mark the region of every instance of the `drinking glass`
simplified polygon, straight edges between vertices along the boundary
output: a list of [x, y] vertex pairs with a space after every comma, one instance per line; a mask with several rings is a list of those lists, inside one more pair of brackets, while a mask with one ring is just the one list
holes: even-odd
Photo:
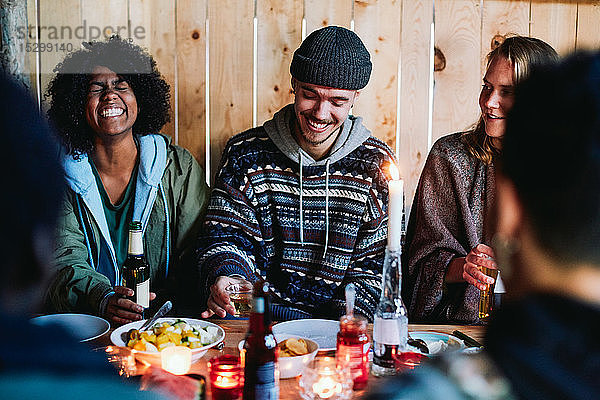
[[486, 284], [486, 290], [481, 290], [480, 293], [479, 305], [478, 314], [480, 320], [486, 322], [488, 321], [492, 311], [494, 308], [494, 290], [496, 281], [498, 277], [498, 269], [479, 266], [479, 270], [486, 275], [491, 277], [495, 280], [493, 284]]
[[234, 317], [249, 318], [252, 308], [252, 290], [253, 288], [252, 283], [244, 280], [240, 280], [227, 286], [225, 289], [235, 310]]

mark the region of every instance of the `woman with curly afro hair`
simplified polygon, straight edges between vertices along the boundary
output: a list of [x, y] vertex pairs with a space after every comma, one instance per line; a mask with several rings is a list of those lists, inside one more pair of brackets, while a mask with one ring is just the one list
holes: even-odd
[[[169, 87], [160, 74], [152, 57], [139, 46], [114, 36], [104, 42], [85, 43], [84, 49], [69, 54], [54, 70], [56, 75], [49, 85], [48, 94], [51, 98], [48, 115], [65, 147], [63, 164], [69, 185], [58, 230], [55, 258], [57, 270], [47, 297], [52, 310], [98, 314], [118, 325], [141, 319], [144, 311], [155, 297], [172, 299], [180, 309], [194, 305], [185, 298], [196, 298], [195, 271], [193, 259], [193, 245], [199, 229], [208, 194], [203, 171], [188, 151], [172, 144], [169, 138], [158, 132], [169, 120], [170, 102]], [[131, 221], [140, 221], [143, 229], [145, 255], [150, 268], [150, 298], [133, 298], [133, 290], [122, 286], [122, 267], [128, 253], [128, 228]], [[161, 299], [152, 302], [152, 306], [163, 304]]]

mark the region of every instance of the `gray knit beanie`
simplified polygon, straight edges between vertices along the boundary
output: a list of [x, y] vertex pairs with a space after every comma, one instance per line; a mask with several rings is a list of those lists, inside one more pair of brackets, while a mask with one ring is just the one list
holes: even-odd
[[299, 81], [317, 85], [340, 89], [356, 90], [364, 88], [368, 83], [372, 67], [369, 53], [360, 38], [353, 32], [345, 28], [337, 26], [327, 26], [311, 33], [294, 53], [290, 68], [291, 75]]

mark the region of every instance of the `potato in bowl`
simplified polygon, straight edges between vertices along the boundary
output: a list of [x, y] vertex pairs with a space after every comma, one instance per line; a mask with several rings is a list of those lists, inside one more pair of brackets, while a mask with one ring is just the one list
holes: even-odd
[[[293, 378], [301, 375], [303, 370], [309, 363], [313, 361], [319, 349], [318, 344], [310, 339], [288, 334], [275, 334], [275, 338], [278, 344], [279, 350], [279, 358], [278, 358], [280, 377], [282, 379]], [[241, 353], [244, 343], [243, 340], [239, 342], [238, 347]]]
[[156, 324], [143, 332], [139, 332], [139, 328], [144, 324], [145, 320], [137, 321], [119, 327], [109, 336], [113, 345], [131, 348], [138, 360], [157, 366], [161, 366], [160, 350], [172, 346], [185, 346], [192, 349], [192, 363], [198, 360], [206, 353], [208, 349], [215, 346], [223, 341], [225, 337], [225, 332], [221, 327], [208, 321], [189, 318], [159, 318]]

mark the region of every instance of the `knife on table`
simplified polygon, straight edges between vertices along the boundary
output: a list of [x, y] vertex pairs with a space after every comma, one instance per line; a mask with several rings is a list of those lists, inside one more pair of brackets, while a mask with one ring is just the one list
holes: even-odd
[[167, 300], [154, 315], [154, 316], [146, 321], [139, 329], [140, 333], [146, 329], [157, 321], [158, 319], [159, 318], [163, 316], [171, 310], [172, 306], [172, 305], [171, 301]]
[[464, 342], [467, 347], [483, 347], [483, 344], [482, 344], [478, 341], [470, 336], [458, 330], [454, 330], [452, 334], [459, 338]]

